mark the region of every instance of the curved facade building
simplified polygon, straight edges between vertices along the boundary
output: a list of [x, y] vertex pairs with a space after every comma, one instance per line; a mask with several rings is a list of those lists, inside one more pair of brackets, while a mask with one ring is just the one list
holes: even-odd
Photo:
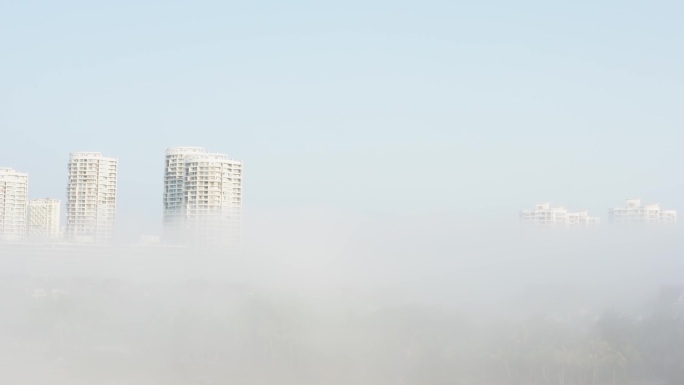
[[167, 243], [184, 243], [199, 246], [217, 247], [234, 246], [239, 242], [242, 204], [242, 180], [243, 162], [230, 159], [226, 154], [212, 153], [200, 147], [176, 147], [167, 150], [164, 180], [164, 238]]

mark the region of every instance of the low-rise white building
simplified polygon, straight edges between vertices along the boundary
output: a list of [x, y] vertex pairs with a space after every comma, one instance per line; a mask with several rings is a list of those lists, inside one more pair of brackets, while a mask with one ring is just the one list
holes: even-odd
[[570, 212], [564, 207], [552, 207], [550, 203], [540, 203], [535, 205], [535, 208], [531, 210], [524, 210], [520, 211], [519, 215], [521, 222], [543, 227], [581, 227], [585, 226], [596, 225], [600, 223], [600, 218], [596, 217], [592, 217], [588, 215], [588, 211]]
[[596, 217], [592, 217], [588, 215], [588, 211], [584, 211], [574, 212], [568, 212], [567, 215], [566, 224], [571, 227], [575, 226], [596, 225], [600, 224], [600, 218]]
[[61, 201], [54, 199], [35, 199], [28, 202], [27, 219], [28, 229], [27, 233], [30, 240], [35, 241], [57, 241], [60, 237], [60, 209]]
[[651, 224], [662, 223], [671, 224], [676, 223], [677, 215], [676, 210], [662, 210], [659, 204], [643, 204], [640, 198], [626, 200], [626, 207], [613, 208], [609, 210], [609, 216], [612, 222], [622, 224]]

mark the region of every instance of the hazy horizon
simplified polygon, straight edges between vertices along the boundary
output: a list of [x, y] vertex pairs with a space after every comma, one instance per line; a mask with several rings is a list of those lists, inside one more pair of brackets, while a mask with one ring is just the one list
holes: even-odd
[[[16, 385], [386, 385], [682, 385], [684, 379], [684, 241], [680, 224], [610, 225], [607, 211], [635, 197], [671, 210], [684, 209], [682, 104], [684, 3], [672, 1], [579, 1], [560, 3], [536, 1], [294, 1], [228, 2], [215, 0], [150, 2], [69, 0], [57, 2], [0, 2], [0, 165], [30, 174], [29, 198], [58, 198], [65, 204], [68, 159], [71, 152], [94, 151], [119, 160], [115, 242], [108, 244], [109, 226], [95, 234], [105, 245], [7, 243], [0, 246], [0, 374]], [[187, 234], [200, 242], [229, 240], [222, 228], [240, 211], [242, 241], [224, 249], [136, 243], [141, 235], [161, 234], [166, 148], [196, 145], [244, 161], [244, 172], [221, 166], [189, 168], [187, 158], [178, 158], [167, 197], [198, 220], [169, 236], [182, 243]], [[111, 211], [113, 163], [108, 163], [98, 188], [92, 186], [92, 173], [78, 172], [72, 194], [74, 223], [90, 232], [94, 223], [108, 225]], [[517, 213], [543, 201], [603, 219], [599, 226], [541, 228], [520, 225]], [[56, 204], [28, 216], [12, 200], [7, 204], [14, 240], [23, 237], [26, 218], [37, 218], [31, 241], [55, 236]], [[222, 220], [197, 225], [218, 201]], [[8, 183], [9, 198], [24, 191], [24, 181]], [[674, 217], [648, 213], [648, 220], [672, 223]]]
[[389, 3], [385, 1], [312, 4], [307, 2], [230, 4], [214, 1], [158, 5], [123, 2], [96, 5], [76, 0], [52, 4], [6, 3], [0, 5], [0, 43], [5, 48], [0, 67], [0, 165], [30, 173], [30, 196], [65, 199], [67, 154], [74, 151], [97, 151], [120, 159], [118, 221], [123, 229], [143, 223], [148, 228], [160, 228], [164, 148], [175, 146], [201, 146], [245, 161], [245, 216], [254, 211], [315, 207], [354, 211], [361, 215], [473, 210], [487, 217], [506, 218], [542, 200], [605, 217], [608, 208], [622, 205], [626, 198], [637, 197], [674, 209], [684, 207], [684, 186], [677, 176], [684, 159], [679, 145], [684, 139], [680, 112], [683, 52], [675, 49], [684, 30], [677, 17], [683, 10], [679, 2], [579, 2], [551, 5], [533, 1], [460, 4], [443, 1]]

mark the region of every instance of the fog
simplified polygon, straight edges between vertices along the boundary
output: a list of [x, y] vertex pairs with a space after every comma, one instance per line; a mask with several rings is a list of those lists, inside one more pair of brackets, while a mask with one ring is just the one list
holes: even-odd
[[680, 384], [684, 379], [684, 320], [681, 313], [684, 290], [681, 234], [676, 226], [624, 227], [607, 225], [580, 229], [537, 229], [511, 221], [484, 220], [461, 212], [397, 216], [374, 214], [357, 215], [323, 208], [248, 215], [241, 246], [224, 251], [120, 244], [109, 247], [2, 246], [0, 252], [2, 310], [0, 314], [0, 371], [7, 384], [628, 384]]

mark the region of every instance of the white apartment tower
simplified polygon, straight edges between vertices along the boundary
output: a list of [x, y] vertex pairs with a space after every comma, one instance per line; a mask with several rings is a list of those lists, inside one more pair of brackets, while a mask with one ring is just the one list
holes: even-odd
[[57, 241], [60, 237], [60, 201], [55, 199], [35, 199], [28, 202], [27, 219], [27, 234], [29, 239], [33, 241]]
[[85, 243], [106, 244], [111, 242], [114, 229], [117, 188], [117, 171], [118, 163], [117, 159], [106, 157], [96, 152], [77, 152], [71, 154], [68, 166], [67, 213], [66, 235], [68, 240], [79, 243]]
[[9, 168], [0, 168], [0, 241], [20, 241], [24, 239], [26, 234], [26, 216], [28, 196], [28, 174], [18, 172]]
[[587, 211], [570, 212], [563, 207], [552, 207], [550, 203], [538, 203], [533, 210], [522, 210], [519, 215], [522, 222], [531, 224], [542, 227], [581, 227], [600, 224], [600, 219], [597, 217], [590, 217]]
[[186, 162], [186, 158], [192, 155], [206, 153], [205, 149], [197, 147], [179, 147], [166, 150], [166, 165], [164, 179], [164, 217], [165, 237], [177, 239], [181, 235], [185, 215], [184, 204], [185, 200]]
[[187, 242], [194, 245], [216, 247], [236, 245], [240, 237], [240, 229], [242, 202], [242, 175], [243, 165], [241, 161], [232, 160], [225, 154], [211, 153], [203, 148], [195, 147], [177, 147], [166, 150], [166, 165], [164, 183], [164, 215], [165, 237], [168, 242]]
[[612, 222], [623, 224], [654, 224], [659, 223], [672, 224], [676, 223], [677, 215], [676, 210], [662, 210], [659, 204], [642, 204], [641, 198], [631, 199], [626, 200], [626, 207], [609, 209], [609, 215]]

